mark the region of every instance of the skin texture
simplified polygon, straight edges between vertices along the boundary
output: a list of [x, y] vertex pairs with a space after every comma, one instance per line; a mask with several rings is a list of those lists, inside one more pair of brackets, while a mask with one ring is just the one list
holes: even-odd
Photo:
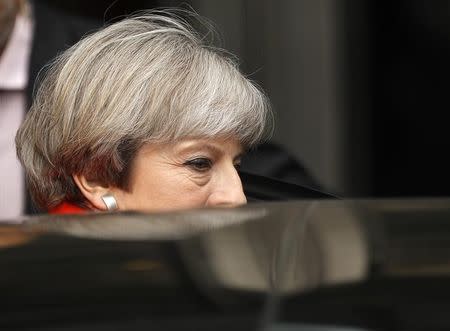
[[236, 139], [189, 139], [167, 144], [147, 144], [139, 150], [132, 166], [131, 178], [129, 192], [113, 187], [106, 187], [87, 180], [82, 176], [74, 176], [74, 180], [84, 195], [90, 202], [94, 209], [105, 210], [106, 208], [101, 198], [104, 194], [111, 194], [116, 198], [119, 210], [133, 210], [151, 212], [156, 212], [204, 207], [235, 206], [247, 203], [237, 171], [242, 153], [242, 147]]

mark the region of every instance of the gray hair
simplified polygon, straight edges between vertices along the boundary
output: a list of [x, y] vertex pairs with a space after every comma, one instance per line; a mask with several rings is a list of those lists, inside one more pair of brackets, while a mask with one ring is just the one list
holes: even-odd
[[246, 147], [253, 146], [267, 135], [267, 122], [272, 116], [266, 97], [252, 82], [241, 74], [234, 58], [221, 50], [211, 46], [184, 20], [175, 14], [165, 11], [153, 11], [127, 18], [91, 34], [63, 53], [50, 64], [30, 110], [16, 137], [17, 154], [25, 169], [29, 186], [34, 200], [40, 208], [48, 209], [65, 200], [80, 204], [85, 200], [72, 179], [72, 174], [83, 174], [88, 178], [126, 189], [131, 164], [138, 149], [144, 144], [150, 142], [167, 142], [185, 138], [236, 137]]

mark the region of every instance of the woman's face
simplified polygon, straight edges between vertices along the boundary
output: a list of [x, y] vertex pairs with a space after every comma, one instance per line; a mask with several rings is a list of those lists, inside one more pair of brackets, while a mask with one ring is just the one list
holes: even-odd
[[189, 139], [167, 144], [147, 144], [139, 150], [132, 166], [129, 191], [114, 188], [110, 191], [116, 198], [119, 210], [162, 211], [202, 207], [225, 206], [234, 206], [247, 203], [242, 187], [241, 181], [237, 172], [242, 153], [242, 147], [236, 139]]

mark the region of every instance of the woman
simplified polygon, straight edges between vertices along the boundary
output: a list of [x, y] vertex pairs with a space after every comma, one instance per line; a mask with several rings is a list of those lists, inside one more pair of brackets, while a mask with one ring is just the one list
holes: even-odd
[[237, 65], [229, 55], [208, 45], [184, 20], [166, 12], [151, 12], [142, 16], [132, 17], [111, 25], [85, 38], [58, 57], [50, 66], [27, 116], [16, 137], [17, 153], [25, 169], [31, 194], [37, 206], [52, 213], [117, 210], [161, 211], [209, 206], [243, 205], [246, 201], [237, 171], [242, 153], [263, 138], [269, 111], [266, 99], [262, 92], [238, 71]]

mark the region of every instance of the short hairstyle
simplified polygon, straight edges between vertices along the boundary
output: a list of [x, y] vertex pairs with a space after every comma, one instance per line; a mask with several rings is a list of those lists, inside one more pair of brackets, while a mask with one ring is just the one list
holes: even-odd
[[47, 68], [30, 110], [16, 137], [17, 154], [25, 169], [28, 183], [33, 199], [38, 207], [47, 210], [66, 200], [81, 205], [86, 201], [71, 177], [74, 174], [82, 174], [89, 178], [127, 190], [130, 168], [136, 153], [143, 144], [150, 142], [167, 142], [185, 138], [235, 137], [246, 147], [253, 146], [266, 136], [271, 113], [267, 98], [254, 83], [240, 73], [235, 59], [227, 53], [210, 45], [186, 21], [176, 14], [166, 11], [149, 11], [112, 24], [84, 38], [55, 59]]

